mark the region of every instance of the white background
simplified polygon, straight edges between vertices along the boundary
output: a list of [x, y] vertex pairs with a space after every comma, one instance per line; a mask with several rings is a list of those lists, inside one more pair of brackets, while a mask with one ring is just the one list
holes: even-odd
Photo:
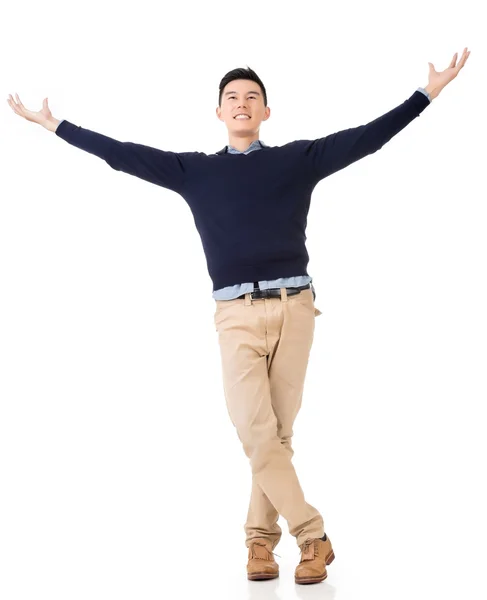
[[[477, 1], [437, 2], [394, 4], [382, 2], [106, 3], [10, 3], [2, 10], [0, 43], [2, 66], [0, 217], [0, 597], [4, 600], [166, 598], [256, 599], [323, 598], [342, 600], [485, 598], [486, 539], [485, 438], [487, 332], [485, 135], [485, 35]], [[467, 45], [472, 52], [465, 67], [423, 113], [379, 151], [318, 183], [312, 198], [307, 235], [318, 316], [302, 406], [295, 425], [293, 460], [308, 501], [321, 510], [336, 556], [325, 582], [312, 586], [294, 585], [294, 572], [300, 552], [282, 517], [283, 538], [277, 549], [281, 578], [263, 583], [247, 581], [244, 525], [250, 493], [250, 467], [225, 408], [211, 282], [192, 215], [182, 196], [126, 174], [16, 115], [5, 100], [16, 91], [27, 108], [39, 111], [46, 96], [54, 116], [114, 138], [169, 150], [215, 152], [228, 142], [226, 126], [215, 115], [220, 80], [231, 68], [251, 66], [266, 85], [272, 117], [261, 126], [260, 138], [269, 145], [316, 138], [370, 121], [400, 104], [428, 80], [428, 60], [441, 70]]]

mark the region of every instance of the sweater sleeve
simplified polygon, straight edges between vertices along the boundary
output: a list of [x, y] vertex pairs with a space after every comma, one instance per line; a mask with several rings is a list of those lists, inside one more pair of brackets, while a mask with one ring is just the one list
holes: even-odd
[[187, 162], [185, 158], [189, 153], [179, 153], [161, 150], [148, 146], [131, 142], [123, 142], [76, 125], [64, 119], [55, 130], [55, 134], [70, 144], [101, 158], [112, 168], [176, 192], [181, 193], [185, 180]]
[[319, 181], [366, 156], [374, 153], [381, 148], [393, 137], [403, 129], [421, 113], [430, 103], [428, 97], [420, 91], [416, 90], [408, 99], [398, 106], [369, 123], [353, 128], [342, 130], [324, 137], [313, 140], [305, 140], [305, 152]]

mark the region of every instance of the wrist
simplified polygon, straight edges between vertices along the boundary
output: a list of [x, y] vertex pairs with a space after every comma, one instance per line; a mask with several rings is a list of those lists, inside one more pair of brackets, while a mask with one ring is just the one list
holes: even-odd
[[431, 100], [432, 100], [438, 96], [442, 88], [435, 87], [431, 84], [429, 84], [423, 88], [427, 91], [430, 96]]
[[50, 131], [55, 132], [58, 126], [61, 121], [52, 117], [51, 118], [46, 120], [43, 124], [44, 127]]

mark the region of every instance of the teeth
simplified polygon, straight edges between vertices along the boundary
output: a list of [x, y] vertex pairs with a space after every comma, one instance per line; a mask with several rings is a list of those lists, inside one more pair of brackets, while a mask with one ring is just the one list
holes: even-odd
[[234, 118], [237, 119], [248, 119], [251, 118], [245, 115], [238, 115]]

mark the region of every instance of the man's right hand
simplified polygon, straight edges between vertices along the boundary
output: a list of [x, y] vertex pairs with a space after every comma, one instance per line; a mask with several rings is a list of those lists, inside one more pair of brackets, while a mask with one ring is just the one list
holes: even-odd
[[54, 118], [48, 106], [48, 98], [43, 99], [43, 107], [40, 111], [36, 112], [31, 111], [25, 108], [20, 99], [17, 93], [16, 94], [17, 103], [9, 93], [9, 99], [6, 100], [15, 113], [29, 121], [39, 124], [49, 130], [54, 132], [61, 121]]

